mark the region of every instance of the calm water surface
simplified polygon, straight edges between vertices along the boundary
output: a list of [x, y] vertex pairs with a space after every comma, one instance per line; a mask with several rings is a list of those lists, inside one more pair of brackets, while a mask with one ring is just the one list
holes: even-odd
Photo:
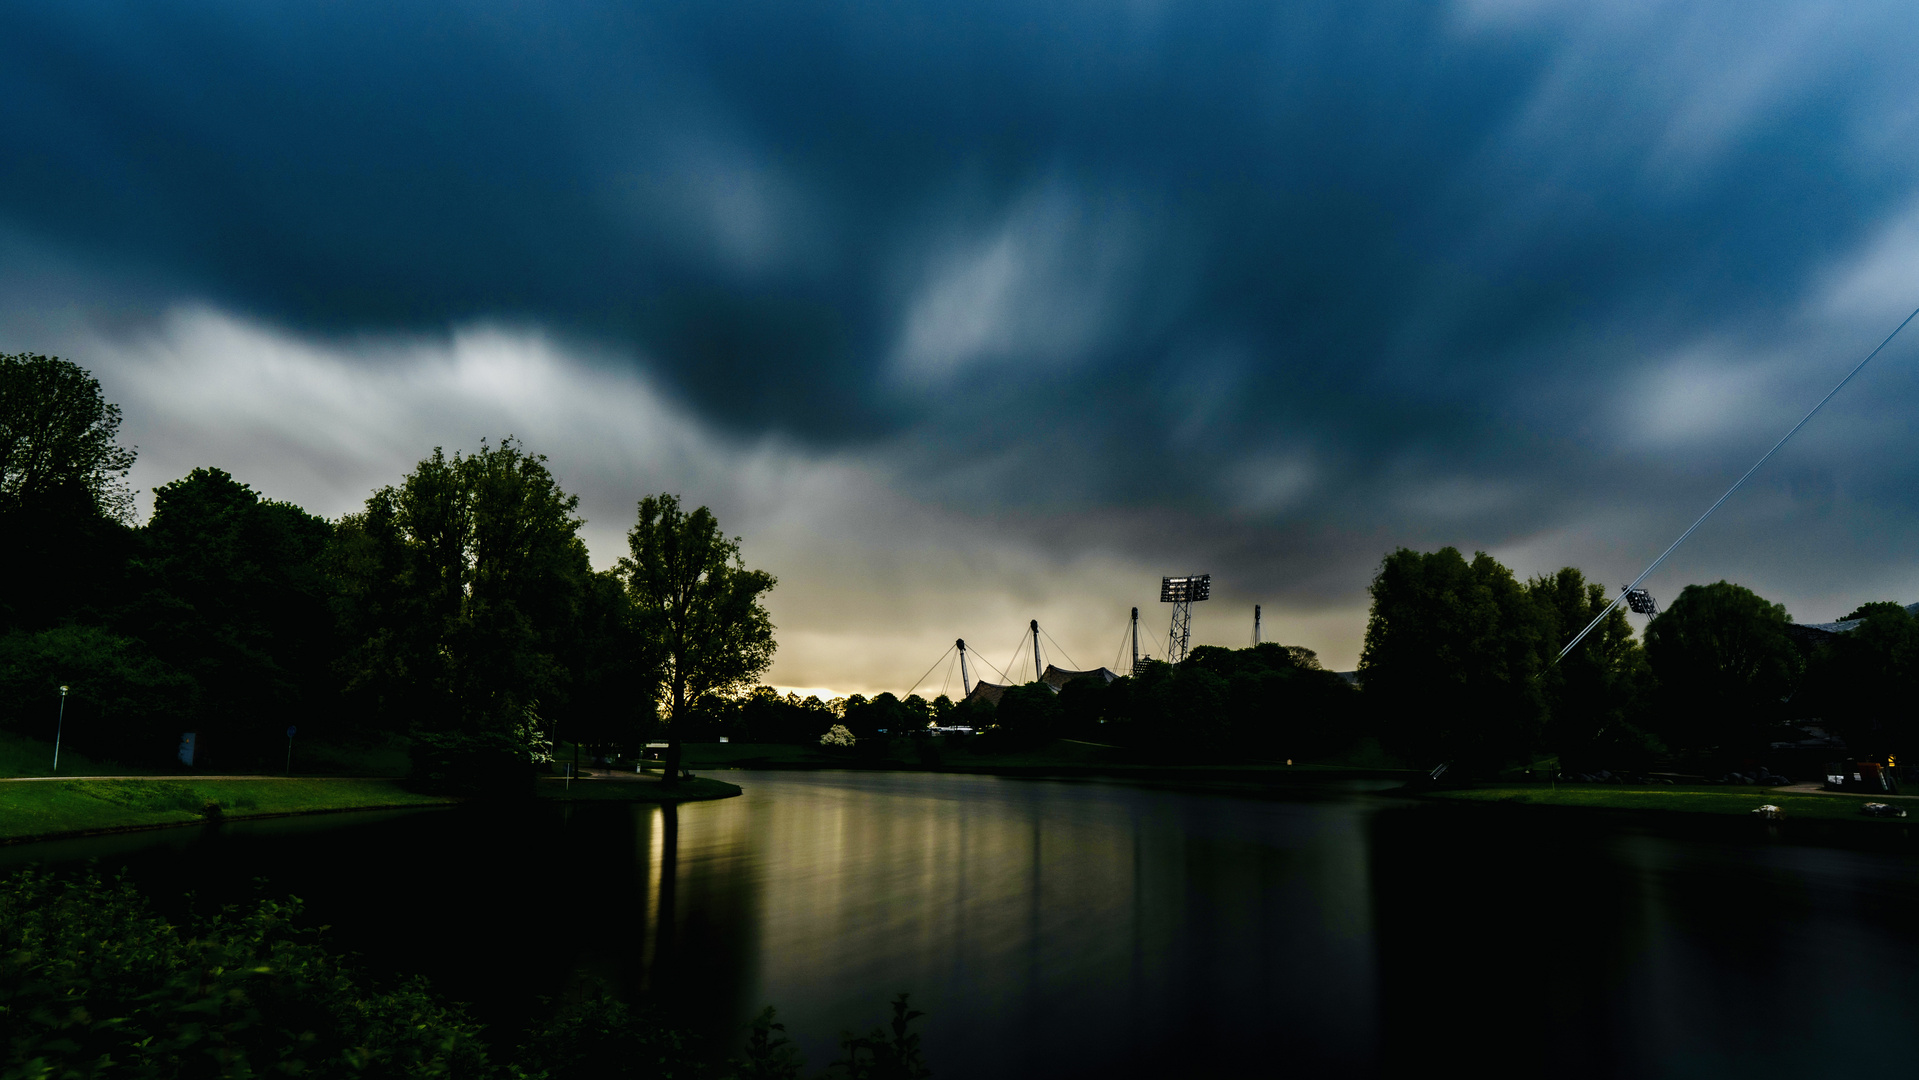
[[775, 1004], [817, 1069], [832, 1058], [838, 1031], [878, 1024], [893, 992], [912, 991], [931, 1063], [942, 1078], [1230, 1075], [1368, 1076], [1449, 1067], [1561, 1076], [1782, 1076], [1912, 1067], [1919, 1039], [1919, 859], [1807, 847], [1752, 835], [1686, 840], [1594, 823], [1492, 814], [1345, 792], [1307, 801], [1256, 801], [1089, 784], [912, 774], [730, 773], [746, 796], [678, 808], [542, 807], [530, 816], [459, 810], [292, 819], [5, 849], [2, 862], [91, 858], [126, 869], [166, 907], [244, 897], [262, 877], [269, 892], [300, 894], [337, 941], [382, 971], [423, 972], [506, 1035], [540, 998], [603, 980], [723, 1039], [764, 1004]]

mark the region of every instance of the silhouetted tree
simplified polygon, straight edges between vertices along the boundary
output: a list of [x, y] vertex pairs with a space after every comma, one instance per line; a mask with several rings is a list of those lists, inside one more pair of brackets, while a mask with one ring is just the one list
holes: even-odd
[[1003, 693], [996, 710], [994, 721], [1007, 739], [1018, 744], [1032, 744], [1056, 737], [1059, 733], [1062, 717], [1058, 694], [1047, 684], [1038, 681], [1022, 685], [1009, 687]]
[[729, 695], [749, 687], [771, 664], [775, 646], [770, 616], [759, 599], [776, 585], [776, 578], [763, 571], [745, 568], [737, 539], [725, 537], [711, 511], [703, 506], [690, 513], [682, 512], [677, 496], [664, 494], [639, 501], [636, 525], [628, 532], [629, 554], [617, 566], [645, 628], [657, 643], [661, 664], [656, 682], [648, 688], [668, 710], [667, 776], [677, 780], [681, 756], [681, 724], [691, 704], [707, 694]]
[[1399, 549], [1386, 557], [1370, 588], [1373, 602], [1360, 659], [1359, 676], [1374, 717], [1388, 746], [1420, 763], [1453, 758], [1467, 771], [1492, 769], [1537, 745], [1546, 704], [1536, 676], [1543, 667], [1551, 623], [1508, 569], [1482, 551], [1469, 564], [1454, 547], [1430, 553]]
[[[1549, 714], [1543, 747], [1557, 753], [1566, 767], [1584, 769], [1645, 769], [1665, 747], [1641, 726], [1652, 671], [1622, 609], [1616, 608], [1570, 654], [1556, 663], [1548, 663], [1541, 677]], [[1570, 567], [1528, 581], [1527, 591], [1549, 619], [1549, 631], [1543, 640], [1549, 662], [1561, 647], [1607, 608], [1609, 599], [1600, 585], [1587, 583], [1579, 570]]]
[[1745, 587], [1722, 581], [1709, 585], [1687, 585], [1669, 607], [1648, 625], [1645, 648], [1658, 683], [1659, 732], [1680, 745], [1744, 751], [1765, 743], [1768, 728], [1782, 718], [1781, 701], [1794, 691], [1804, 662], [1785, 631], [1791, 619], [1783, 605], [1769, 602]]
[[575, 512], [578, 499], [561, 490], [542, 456], [528, 453], [511, 437], [468, 456], [436, 450], [397, 486], [383, 488], [368, 499], [365, 510], [342, 521], [333, 562], [341, 616], [349, 647], [341, 666], [347, 690], [395, 726], [522, 737], [544, 703], [569, 691], [569, 646], [577, 642], [581, 608], [592, 577]]
[[135, 458], [134, 451], [117, 444], [121, 410], [104, 400], [98, 383], [87, 371], [64, 359], [37, 355], [0, 355], [0, 563], [10, 571], [6, 587], [0, 590], [0, 629], [39, 629], [78, 616], [94, 622], [110, 602], [131, 541], [126, 528], [132, 517], [132, 494], [124, 479]]
[[267, 500], [220, 469], [202, 468], [156, 490], [153, 517], [139, 532], [138, 556], [129, 575], [135, 594], [117, 622], [123, 630], [142, 639], [156, 656], [193, 680], [195, 721], [201, 755], [210, 752], [229, 762], [251, 762], [279, 744], [288, 723], [310, 727], [316, 718], [334, 713], [330, 662], [336, 653], [323, 560], [333, 525], [290, 504]]
[[1864, 605], [1841, 620], [1862, 619], [1860, 625], [1829, 640], [1815, 653], [1807, 679], [1806, 707], [1794, 710], [1802, 715], [1812, 708], [1857, 751], [1874, 756], [1919, 754], [1919, 723], [1915, 723], [1914, 702], [1919, 699], [1919, 622], [1898, 603], [1880, 602]]

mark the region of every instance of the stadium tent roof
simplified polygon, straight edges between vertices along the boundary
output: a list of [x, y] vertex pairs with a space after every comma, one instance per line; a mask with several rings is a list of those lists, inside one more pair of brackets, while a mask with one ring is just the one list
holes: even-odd
[[[1807, 645], [1814, 645], [1835, 635], [1852, 631], [1864, 622], [1863, 618], [1823, 623], [1797, 623], [1789, 624], [1788, 631], [1789, 636]], [[1919, 618], [1919, 603], [1905, 605], [1905, 610], [1911, 615]]]
[[[1057, 694], [1067, 683], [1080, 678], [1097, 677], [1109, 684], [1121, 676], [1105, 667], [1082, 671], [1064, 669], [1049, 664], [1039, 679]], [[970, 701], [980, 697], [997, 705], [1010, 685], [982, 681], [975, 684], [965, 700]]]
[[1084, 671], [1077, 671], [1062, 669], [1049, 664], [1040, 680], [1053, 688], [1056, 692], [1062, 689], [1066, 683], [1081, 678], [1098, 676], [1105, 682], [1109, 684], [1119, 677], [1117, 673], [1103, 667]]
[[972, 692], [966, 695], [966, 700], [970, 701], [976, 698], [984, 698], [996, 705], [1000, 704], [998, 700], [1006, 694], [1007, 688], [1006, 683], [986, 682], [975, 682]]

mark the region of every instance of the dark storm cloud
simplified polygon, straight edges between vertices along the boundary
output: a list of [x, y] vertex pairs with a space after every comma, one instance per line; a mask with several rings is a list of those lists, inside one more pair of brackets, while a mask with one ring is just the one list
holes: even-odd
[[[322, 340], [441, 331], [476, 321], [543, 327], [644, 367], [667, 393], [734, 438], [786, 438], [814, 453], [878, 454], [908, 496], [995, 520], [1047, 547], [1214, 568], [1254, 595], [1349, 607], [1381, 553], [1397, 543], [1500, 547], [1533, 569], [1588, 558], [1628, 573], [1917, 299], [1914, 157], [1919, 85], [1903, 52], [1919, 17], [1895, 5], [1365, 4], [1329, 3], [565, 4], [61, 4], [0, 7], [0, 255], [13, 326], [47, 318], [41, 272], [113, 282], [111, 304], [74, 287], [67, 302], [157, 313], [178, 302], [211, 305]], [[1887, 568], [1917, 507], [1906, 417], [1919, 394], [1895, 350], [1889, 375], [1780, 466], [1728, 530], [1812, 529], [1835, 571], [1813, 594], [1905, 580]], [[1776, 541], [1725, 541], [1710, 578], [1800, 562]]]

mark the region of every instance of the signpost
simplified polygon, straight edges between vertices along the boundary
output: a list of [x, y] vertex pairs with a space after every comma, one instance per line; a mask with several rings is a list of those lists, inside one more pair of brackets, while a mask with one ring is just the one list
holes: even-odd
[[297, 731], [297, 726], [289, 725], [286, 730], [288, 745], [286, 761], [286, 772], [290, 777], [290, 762], [293, 739]]

